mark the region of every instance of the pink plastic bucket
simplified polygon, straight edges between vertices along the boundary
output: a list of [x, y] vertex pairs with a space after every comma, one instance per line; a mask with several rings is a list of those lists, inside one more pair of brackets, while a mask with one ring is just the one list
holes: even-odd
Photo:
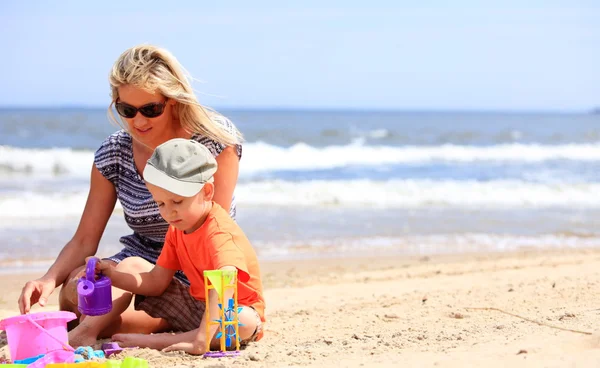
[[[43, 312], [26, 315], [22, 315], [5, 319], [0, 322], [0, 330], [6, 331], [10, 354], [12, 360], [20, 360], [29, 358], [57, 350], [69, 350], [67, 327], [67, 322], [75, 319], [76, 315], [71, 312], [60, 312]], [[36, 326], [31, 320], [35, 321], [40, 326]]]

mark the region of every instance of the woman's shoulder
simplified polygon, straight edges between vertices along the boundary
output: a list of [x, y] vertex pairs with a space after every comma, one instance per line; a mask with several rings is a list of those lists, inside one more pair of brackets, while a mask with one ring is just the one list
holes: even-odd
[[103, 166], [111, 164], [118, 164], [124, 153], [127, 155], [127, 152], [131, 152], [132, 148], [132, 137], [124, 130], [120, 130], [105, 138], [101, 145], [94, 154], [94, 160], [97, 166]]
[[120, 151], [126, 149], [131, 149], [132, 139], [130, 133], [122, 129], [113, 133], [107, 137], [105, 139], [102, 143], [99, 149], [101, 151]]
[[212, 114], [211, 115], [211, 119], [223, 129], [225, 130], [232, 135], [235, 136], [238, 134], [238, 130], [234, 124], [230, 119], [223, 115], [218, 113], [214, 113]]
[[[192, 139], [206, 146], [216, 158], [227, 146], [214, 140], [199, 133], [192, 134]], [[238, 129], [230, 119], [218, 113], [212, 113], [210, 117], [213, 122], [215, 123], [222, 129], [232, 136], [236, 137], [240, 136]], [[241, 142], [235, 145], [238, 157], [241, 158], [242, 152], [242, 146]]]

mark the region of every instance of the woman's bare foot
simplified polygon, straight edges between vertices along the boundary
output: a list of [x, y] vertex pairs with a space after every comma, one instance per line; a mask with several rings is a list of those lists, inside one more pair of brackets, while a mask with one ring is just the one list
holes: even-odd
[[168, 338], [174, 335], [168, 333], [158, 334], [140, 334], [128, 333], [126, 334], [116, 334], [112, 336], [112, 341], [118, 342], [121, 347], [132, 347], [149, 348], [159, 350], [161, 350], [172, 344], [167, 343], [172, 339]]

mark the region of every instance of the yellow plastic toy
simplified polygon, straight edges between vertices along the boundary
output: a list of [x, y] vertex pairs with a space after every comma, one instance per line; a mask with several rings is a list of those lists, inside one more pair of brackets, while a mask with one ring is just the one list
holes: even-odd
[[[241, 308], [238, 307], [237, 270], [228, 271], [218, 270], [204, 271], [206, 310], [206, 317], [208, 322], [206, 325], [206, 352], [203, 356], [210, 357], [215, 357], [238, 356], [240, 352], [239, 324], [239, 312]], [[217, 319], [210, 315], [209, 310], [209, 291], [213, 288], [218, 295], [219, 315]], [[220, 351], [210, 351], [210, 341], [211, 343], [210, 331], [212, 325], [219, 325], [219, 330], [215, 336], [220, 340]], [[233, 289], [233, 296], [225, 302], [224, 298], [225, 294], [228, 289]], [[233, 342], [235, 345], [235, 351], [228, 351], [227, 349], [232, 348]]]

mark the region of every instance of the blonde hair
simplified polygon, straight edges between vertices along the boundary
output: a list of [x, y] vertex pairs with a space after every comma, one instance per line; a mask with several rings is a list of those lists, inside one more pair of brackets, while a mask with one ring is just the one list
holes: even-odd
[[112, 67], [109, 77], [112, 101], [108, 109], [110, 119], [125, 129], [127, 124], [120, 124], [116, 119], [112, 108], [118, 98], [118, 87], [125, 85], [130, 85], [152, 93], [157, 91], [167, 98], [177, 101], [176, 108], [182, 128], [190, 134], [197, 133], [228, 146], [241, 143], [242, 137], [238, 130], [232, 133], [214, 120], [225, 119], [223, 116], [199, 103], [191, 85], [191, 77], [175, 57], [167, 50], [151, 45], [139, 45], [131, 48], [122, 53]]

